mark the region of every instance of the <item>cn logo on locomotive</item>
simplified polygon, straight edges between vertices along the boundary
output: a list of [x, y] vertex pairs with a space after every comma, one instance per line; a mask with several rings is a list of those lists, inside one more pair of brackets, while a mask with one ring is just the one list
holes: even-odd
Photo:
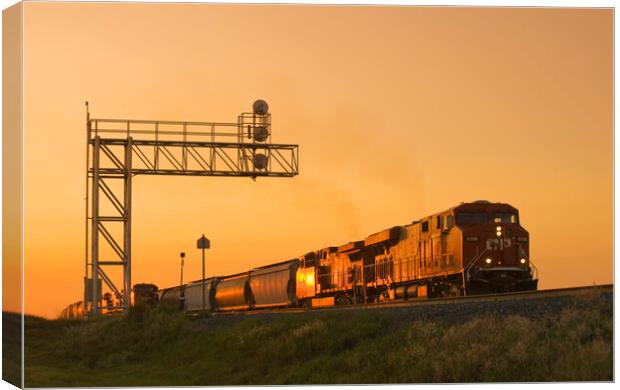
[[511, 239], [507, 238], [500, 239], [498, 238], [488, 238], [486, 242], [486, 249], [489, 250], [494, 250], [506, 248], [511, 246]]

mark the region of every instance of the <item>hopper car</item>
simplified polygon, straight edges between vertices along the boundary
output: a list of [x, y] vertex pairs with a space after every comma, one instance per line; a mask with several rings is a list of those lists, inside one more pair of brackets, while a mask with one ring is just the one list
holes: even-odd
[[[508, 204], [477, 201], [459, 205], [402, 226], [397, 226], [372, 234], [362, 240], [315, 250], [290, 260], [257, 268], [240, 274], [206, 279], [205, 308], [210, 311], [235, 311], [264, 308], [287, 307], [318, 307], [373, 302], [533, 290], [537, 289], [537, 271], [530, 257], [528, 232], [521, 226], [517, 209]], [[157, 301], [180, 302], [183, 295], [183, 309], [189, 311], [202, 310], [202, 281], [198, 280], [184, 285], [160, 290], [154, 289], [148, 294], [155, 295]]]

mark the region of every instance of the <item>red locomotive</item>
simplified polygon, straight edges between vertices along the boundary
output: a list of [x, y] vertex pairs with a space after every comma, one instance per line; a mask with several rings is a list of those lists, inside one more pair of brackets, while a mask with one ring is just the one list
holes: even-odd
[[[520, 225], [518, 210], [508, 204], [476, 201], [462, 204], [403, 226], [397, 226], [371, 235], [363, 240], [310, 252], [296, 259], [262, 267], [238, 275], [208, 279], [207, 308], [214, 311], [241, 310], [264, 307], [282, 307], [297, 306], [314, 307], [405, 299], [533, 290], [537, 289], [537, 272], [529, 256], [529, 233]], [[189, 284], [157, 291], [160, 301], [178, 299], [180, 290], [184, 290], [186, 299], [185, 306], [187, 310], [201, 308], [198, 301], [192, 303], [192, 297], [203, 297], [191, 292], [201, 286], [200, 280]]]
[[297, 282], [297, 298], [302, 303], [310, 306], [426, 297], [452, 296], [487, 293], [533, 290], [537, 288], [536, 270], [529, 257], [529, 236], [527, 231], [520, 226], [518, 210], [507, 204], [477, 201], [460, 205], [403, 226], [397, 226], [368, 236], [365, 240], [353, 242], [337, 247], [330, 247], [306, 254], [300, 258]]

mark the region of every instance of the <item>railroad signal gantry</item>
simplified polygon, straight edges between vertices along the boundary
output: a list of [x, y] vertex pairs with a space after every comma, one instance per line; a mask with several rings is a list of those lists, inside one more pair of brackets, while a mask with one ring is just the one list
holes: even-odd
[[[153, 120], [107, 119], [95, 119], [90, 117], [87, 101], [86, 216], [86, 240], [84, 294], [85, 310], [95, 315], [100, 312], [102, 282], [106, 284], [118, 298], [112, 310], [126, 310], [131, 303], [131, 231], [132, 217], [131, 208], [132, 178], [136, 175], [223, 176], [230, 177], [291, 177], [298, 174], [298, 144], [271, 144], [271, 118], [266, 101], [258, 100], [253, 104], [253, 112], [245, 112], [239, 115], [236, 123], [161, 121]], [[107, 258], [102, 257], [101, 243], [107, 244]], [[122, 270], [122, 276], [111, 272], [113, 268]], [[103, 199], [107, 209], [101, 208]], [[122, 285], [114, 282], [122, 278]]]

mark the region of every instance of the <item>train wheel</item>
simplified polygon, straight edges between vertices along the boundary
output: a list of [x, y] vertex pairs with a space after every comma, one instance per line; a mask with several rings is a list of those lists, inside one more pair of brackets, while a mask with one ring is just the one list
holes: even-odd
[[390, 295], [386, 292], [382, 292], [379, 296], [378, 298], [378, 302], [381, 303], [389, 302], [390, 301], [389, 296]]
[[460, 287], [456, 285], [451, 285], [448, 291], [448, 296], [462, 296], [463, 294], [463, 293]]
[[345, 295], [337, 295], [335, 299], [335, 304], [338, 305], [350, 305], [352, 302], [349, 297], [348, 297]]

